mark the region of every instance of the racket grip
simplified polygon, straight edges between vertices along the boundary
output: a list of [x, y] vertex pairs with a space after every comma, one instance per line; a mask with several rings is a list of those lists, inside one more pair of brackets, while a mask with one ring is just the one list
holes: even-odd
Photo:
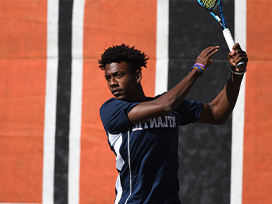
[[[230, 31], [227, 27], [226, 29], [223, 30], [223, 34], [227, 44], [230, 51], [232, 51], [232, 49], [234, 45], [234, 41]], [[244, 62], [240, 62], [235, 66], [238, 68], [242, 68], [244, 66]]]
[[229, 49], [231, 52], [233, 45], [234, 47], [234, 41], [230, 31], [227, 27], [226, 29], [223, 30], [223, 34]]

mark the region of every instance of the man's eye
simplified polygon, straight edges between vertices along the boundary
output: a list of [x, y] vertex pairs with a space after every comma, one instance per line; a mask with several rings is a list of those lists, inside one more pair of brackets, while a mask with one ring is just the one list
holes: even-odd
[[123, 75], [120, 73], [116, 74], [117, 79], [118, 78], [121, 78]]

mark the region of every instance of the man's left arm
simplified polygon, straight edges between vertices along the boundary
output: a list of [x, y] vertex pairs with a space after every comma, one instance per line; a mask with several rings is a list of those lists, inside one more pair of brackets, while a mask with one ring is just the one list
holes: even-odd
[[[226, 84], [223, 89], [216, 97], [213, 101], [209, 103], [205, 103], [201, 114], [199, 119], [198, 119], [197, 123], [214, 124], [221, 124], [225, 123], [232, 112], [238, 97], [239, 92], [241, 83], [243, 78], [243, 74], [246, 70], [246, 67], [248, 59], [246, 54], [240, 47], [238, 43], [236, 43], [233, 48], [232, 52], [229, 53], [228, 58], [230, 66], [233, 71], [230, 76]], [[244, 61], [244, 66], [239, 69], [235, 67], [240, 61]]]

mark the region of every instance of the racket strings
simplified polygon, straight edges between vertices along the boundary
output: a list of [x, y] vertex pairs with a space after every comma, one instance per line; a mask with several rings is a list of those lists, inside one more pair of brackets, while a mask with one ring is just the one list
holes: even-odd
[[199, 3], [207, 9], [210, 9], [208, 10], [213, 9], [216, 7], [217, 3], [218, 0], [199, 0]]

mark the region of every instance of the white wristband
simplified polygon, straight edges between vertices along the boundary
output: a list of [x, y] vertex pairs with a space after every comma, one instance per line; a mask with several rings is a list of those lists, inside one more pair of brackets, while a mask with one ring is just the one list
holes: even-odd
[[241, 72], [231, 69], [231, 72], [237, 75], [242, 75], [248, 70], [246, 69]]

